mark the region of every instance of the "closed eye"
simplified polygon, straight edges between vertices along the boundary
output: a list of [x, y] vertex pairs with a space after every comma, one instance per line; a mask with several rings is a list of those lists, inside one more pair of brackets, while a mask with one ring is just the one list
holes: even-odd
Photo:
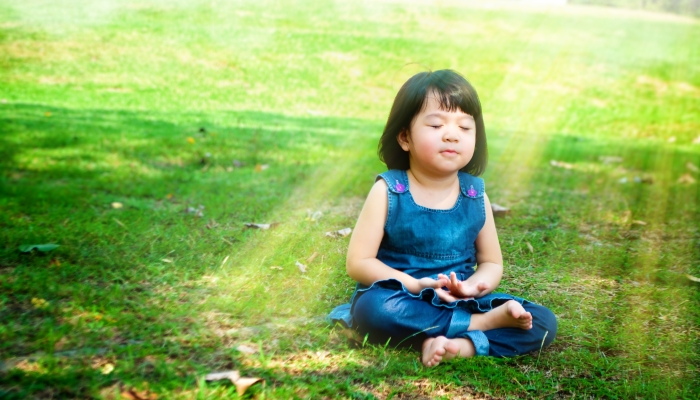
[[431, 125], [431, 127], [435, 129], [438, 129], [442, 126], [438, 125]]

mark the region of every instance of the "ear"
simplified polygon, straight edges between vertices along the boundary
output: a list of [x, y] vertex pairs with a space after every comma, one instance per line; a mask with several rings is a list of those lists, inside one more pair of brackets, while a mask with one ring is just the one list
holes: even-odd
[[408, 130], [404, 129], [396, 137], [397, 141], [403, 150], [407, 152], [409, 151], [410, 136]]

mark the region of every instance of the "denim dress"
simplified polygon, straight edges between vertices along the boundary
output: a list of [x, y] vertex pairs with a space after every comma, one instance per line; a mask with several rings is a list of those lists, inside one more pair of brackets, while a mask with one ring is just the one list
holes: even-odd
[[[372, 342], [383, 343], [387, 341], [416, 346], [428, 337], [445, 336], [449, 338], [467, 338], [473, 342], [477, 355], [512, 356], [537, 350], [552, 342], [556, 333], [556, 319], [548, 309], [512, 295], [500, 293], [491, 293], [483, 297], [443, 303], [432, 288], [423, 289], [419, 294], [412, 294], [397, 279], [386, 279], [367, 286], [358, 283], [349, 303], [336, 307], [329, 315], [330, 320], [358, 330], [363, 335], [367, 334]], [[388, 187], [388, 210], [383, 237], [377, 256], [380, 261], [417, 279], [428, 277], [436, 279], [438, 275], [455, 272], [459, 280], [466, 280], [475, 272], [476, 260], [475, 241], [485, 222], [484, 180], [459, 171], [460, 195], [452, 208], [443, 210], [427, 208], [416, 204], [411, 194], [407, 172], [403, 170], [389, 170], [376, 179], [384, 179]], [[472, 314], [487, 312], [509, 300], [517, 300], [525, 309], [533, 314], [533, 329], [502, 328], [486, 331], [468, 330]]]

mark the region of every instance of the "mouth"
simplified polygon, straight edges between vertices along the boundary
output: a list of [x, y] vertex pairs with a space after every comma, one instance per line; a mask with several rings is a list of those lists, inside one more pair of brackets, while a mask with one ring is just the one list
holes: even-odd
[[441, 153], [452, 154], [456, 154], [458, 153], [454, 150], [449, 149], [441, 151]]

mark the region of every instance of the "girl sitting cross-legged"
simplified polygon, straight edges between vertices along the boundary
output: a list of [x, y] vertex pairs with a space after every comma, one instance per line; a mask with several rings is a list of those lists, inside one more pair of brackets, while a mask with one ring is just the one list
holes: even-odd
[[406, 344], [421, 349], [423, 364], [430, 367], [452, 358], [485, 355], [508, 357], [536, 351], [550, 344], [556, 336], [557, 324], [555, 316], [549, 309], [512, 295], [494, 292], [503, 274], [502, 257], [490, 204], [484, 188], [484, 181], [477, 177], [484, 171], [487, 160], [486, 139], [481, 107], [476, 91], [462, 76], [450, 70], [420, 73], [409, 79], [398, 91], [379, 145], [379, 155], [389, 169], [378, 177], [367, 198], [350, 240], [346, 264], [347, 274], [359, 283], [350, 303], [337, 307], [329, 316], [331, 320], [344, 323], [376, 343]]

